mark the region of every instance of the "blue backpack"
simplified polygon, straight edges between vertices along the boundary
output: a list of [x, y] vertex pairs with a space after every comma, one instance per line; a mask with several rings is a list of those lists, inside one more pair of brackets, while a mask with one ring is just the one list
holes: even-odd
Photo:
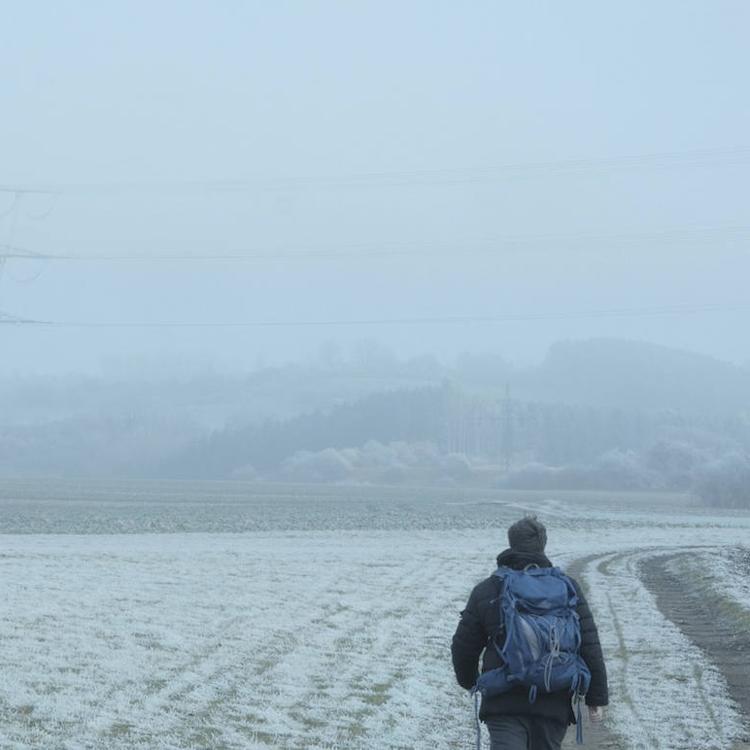
[[[503, 586], [499, 599], [501, 629], [490, 638], [503, 663], [501, 667], [482, 673], [473, 689], [474, 693], [489, 698], [519, 686], [529, 687], [529, 702], [534, 703], [539, 691], [550, 693], [567, 689], [578, 704], [578, 741], [582, 743], [580, 699], [587, 693], [591, 677], [590, 671], [580, 655], [581, 631], [577, 610], [578, 598], [572, 581], [558, 568], [527, 567], [523, 572], [500, 566], [494, 574], [501, 579]], [[498, 645], [498, 638], [504, 632], [503, 646]]]

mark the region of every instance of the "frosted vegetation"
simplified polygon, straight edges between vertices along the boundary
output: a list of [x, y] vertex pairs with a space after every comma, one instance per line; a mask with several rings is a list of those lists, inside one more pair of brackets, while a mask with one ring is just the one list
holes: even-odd
[[750, 546], [742, 546], [696, 553], [688, 559], [675, 560], [673, 566], [675, 573], [688, 576], [700, 589], [710, 591], [721, 598], [725, 607], [733, 610], [743, 618], [750, 632]]
[[5, 603], [0, 621], [0, 723], [4, 746], [12, 749], [97, 747], [160, 750], [180, 748], [420, 748], [466, 748], [471, 743], [472, 717], [469, 698], [454, 684], [449, 655], [450, 638], [470, 588], [492, 569], [507, 523], [533, 508], [550, 527], [550, 557], [574, 571], [586, 586], [602, 635], [611, 677], [610, 733], [619, 750], [706, 748], [729, 750], [744, 735], [743, 718], [716, 664], [661, 613], [641, 574], [650, 559], [688, 550], [699, 551], [713, 587], [747, 605], [747, 591], [736, 589], [732, 555], [746, 555], [750, 513], [686, 507], [684, 496], [514, 493], [450, 490], [424, 492], [326, 487], [260, 489], [258, 483], [27, 484], [2, 484], [5, 529], [0, 541], [0, 595]]

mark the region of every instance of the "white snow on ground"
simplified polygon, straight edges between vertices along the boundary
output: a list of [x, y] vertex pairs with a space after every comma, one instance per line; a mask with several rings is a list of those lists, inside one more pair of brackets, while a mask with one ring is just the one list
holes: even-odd
[[[473, 726], [470, 700], [454, 683], [448, 644], [471, 587], [492, 570], [506, 524], [525, 509], [524, 502], [498, 506], [496, 529], [275, 531], [231, 534], [0, 535], [0, 665], [0, 747], [11, 750], [92, 748], [168, 750], [187, 748], [423, 749], [471, 747]], [[608, 660], [612, 690], [609, 720], [627, 748], [729, 748], [741, 725], [719, 674], [673, 625], [663, 619], [637, 577], [635, 550], [740, 543], [748, 536], [750, 518], [673, 515], [603, 509], [554, 501], [537, 508], [550, 529], [549, 554], [560, 564], [594, 554], [584, 571]]]
[[454, 686], [446, 651], [466, 589], [466, 557], [472, 565], [472, 541], [464, 538], [457, 548], [447, 534], [352, 533], [343, 539], [336, 533], [297, 534], [40, 537], [4, 537], [1, 541], [4, 615], [0, 623], [0, 661], [4, 666], [0, 692], [2, 747], [36, 748], [339, 747], [458, 747], [472, 731], [468, 699]]

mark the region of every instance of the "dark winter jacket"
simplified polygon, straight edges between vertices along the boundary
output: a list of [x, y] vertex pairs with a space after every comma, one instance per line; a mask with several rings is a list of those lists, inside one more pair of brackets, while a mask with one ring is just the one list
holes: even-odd
[[[496, 576], [490, 576], [475, 587], [463, 612], [452, 642], [452, 655], [454, 670], [459, 684], [466, 689], [472, 689], [478, 677], [479, 660], [483, 651], [482, 672], [503, 666], [495, 647], [487, 648], [500, 628], [500, 611], [498, 599], [501, 593], [502, 581]], [[534, 715], [573, 724], [574, 720], [569, 691], [565, 690], [549, 694], [540, 691], [534, 703], [529, 703], [528, 688], [518, 687], [505, 693], [482, 701], [480, 716], [482, 720], [494, 715]], [[591, 682], [586, 698], [586, 705], [603, 706], [608, 704], [607, 676], [597, 629], [592, 614], [577, 582], [573, 581], [579, 598], [577, 610], [580, 620], [582, 636], [581, 655], [591, 672]], [[497, 557], [498, 565], [520, 570], [531, 564], [551, 568], [551, 562], [543, 555], [506, 550]]]

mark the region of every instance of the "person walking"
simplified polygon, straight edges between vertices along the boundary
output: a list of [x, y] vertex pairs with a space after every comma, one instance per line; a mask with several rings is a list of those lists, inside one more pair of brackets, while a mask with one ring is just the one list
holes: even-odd
[[[468, 691], [478, 687], [479, 659], [483, 655], [481, 673], [485, 679], [508, 670], [502, 655], [515, 645], [506, 637], [506, 617], [503, 613], [503, 589], [508, 579], [503, 577], [510, 571], [537, 571], [537, 578], [556, 572], [545, 554], [547, 532], [545, 526], [534, 516], [528, 516], [513, 524], [507, 531], [509, 547], [497, 556], [498, 571], [478, 584], [472, 591], [452, 640], [452, 661], [458, 683]], [[529, 687], [529, 683], [516, 683], [511, 679], [510, 683], [501, 687], [502, 692], [484, 691], [477, 719], [486, 723], [489, 732], [492, 750], [560, 750], [568, 726], [581, 720], [573, 710], [571, 687], [550, 691]], [[603, 707], [608, 705], [607, 673], [594, 618], [578, 583], [561, 574], [558, 580], [569, 581], [576, 594], [572, 599], [580, 626], [580, 645], [581, 671], [591, 674], [585, 699], [591, 721], [598, 722], [603, 718]]]

